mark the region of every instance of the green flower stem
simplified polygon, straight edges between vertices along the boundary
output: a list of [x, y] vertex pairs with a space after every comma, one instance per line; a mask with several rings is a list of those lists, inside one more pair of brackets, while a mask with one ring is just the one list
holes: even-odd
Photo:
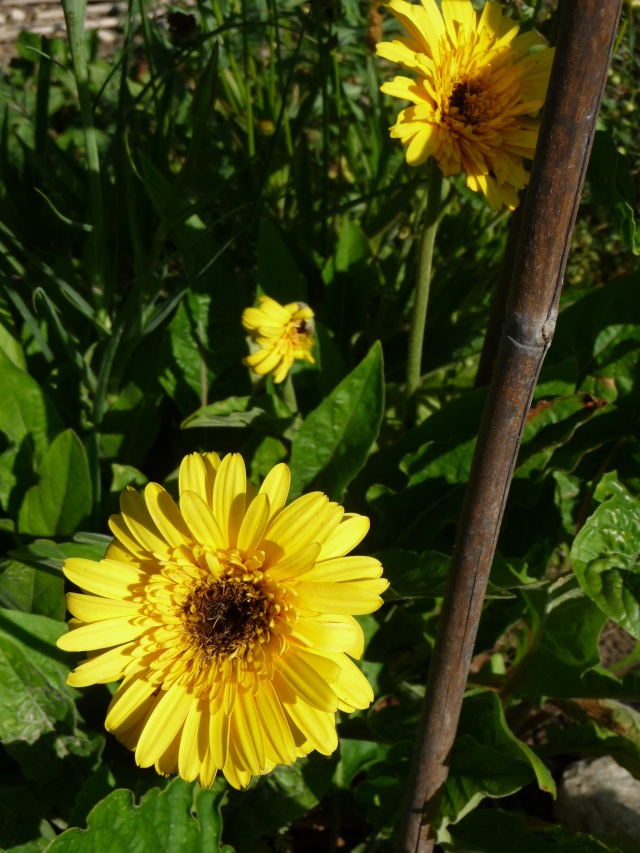
[[406, 395], [408, 405], [420, 383], [422, 354], [432, 269], [432, 262], [438, 218], [442, 185], [442, 174], [434, 158], [431, 158], [428, 179], [427, 202], [420, 247], [420, 253], [415, 291], [415, 299], [411, 323], [407, 364]]
[[282, 398], [283, 400], [293, 414], [298, 413], [298, 406], [295, 391], [293, 384], [291, 372], [290, 371], [281, 386], [282, 390]]

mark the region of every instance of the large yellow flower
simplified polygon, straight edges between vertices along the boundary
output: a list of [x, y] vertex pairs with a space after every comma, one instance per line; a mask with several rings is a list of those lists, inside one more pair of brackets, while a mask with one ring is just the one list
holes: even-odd
[[380, 594], [388, 586], [377, 559], [345, 555], [361, 541], [370, 526], [367, 517], [347, 513], [320, 492], [307, 494], [285, 507], [291, 477], [284, 463], [272, 469], [257, 494], [248, 483], [241, 455], [191, 454], [182, 461], [179, 478], [180, 507], [159, 484], [147, 484], [143, 497], [130, 487], [121, 495], [121, 513], [109, 519], [114, 539], [102, 561], [73, 558], [65, 562], [65, 575], [86, 593], [68, 593], [71, 631], [57, 642], [65, 650], [90, 654], [68, 677], [68, 684], [79, 687], [123, 679], [108, 709], [106, 727], [135, 753], [137, 764], [210, 786], [219, 768], [234, 787], [245, 787], [252, 776], [269, 772], [277, 763], [288, 764], [313, 750], [329, 755], [336, 747], [335, 712], [367, 708], [374, 697], [367, 680], [347, 655], [358, 658], [363, 652], [363, 633], [353, 615], [369, 613], [381, 606]]
[[258, 307], [245, 309], [242, 316], [242, 324], [260, 348], [243, 361], [258, 375], [273, 373], [274, 383], [280, 383], [285, 379], [295, 359], [302, 359], [314, 364], [314, 359], [310, 351], [313, 346], [313, 321], [314, 313], [308, 305], [300, 302], [289, 303], [283, 306], [269, 297], [264, 295], [259, 297]]
[[442, 15], [434, 0], [423, 0], [421, 5], [395, 0], [390, 0], [387, 7], [409, 32], [409, 37], [377, 45], [378, 54], [419, 74], [418, 80], [400, 76], [381, 87], [383, 92], [412, 102], [413, 106], [401, 111], [390, 133], [408, 146], [406, 157], [409, 165], [418, 166], [433, 155], [445, 177], [466, 171], [468, 188], [484, 193], [493, 209], [499, 210], [503, 204], [514, 210], [518, 203], [517, 190], [528, 184], [529, 176], [524, 167], [523, 158], [532, 159], [537, 141], [539, 122], [535, 115], [544, 104], [553, 56], [552, 48], [534, 49], [546, 43], [533, 30], [518, 36], [519, 26], [503, 15], [499, 3], [487, 2], [481, 14], [475, 11], [469, 0], [442, 0]]

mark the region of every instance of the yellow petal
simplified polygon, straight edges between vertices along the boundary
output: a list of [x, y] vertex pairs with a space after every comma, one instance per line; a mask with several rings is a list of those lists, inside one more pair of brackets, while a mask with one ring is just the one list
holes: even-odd
[[125, 668], [131, 663], [132, 659], [130, 654], [133, 644], [119, 646], [83, 662], [73, 670], [67, 678], [67, 682], [70, 686], [78, 688], [101, 683], [109, 683], [119, 680], [123, 676]]
[[210, 718], [209, 733], [209, 743], [212, 761], [216, 767], [221, 768], [226, 764], [228, 753], [228, 749], [230, 725], [230, 717], [221, 710], [216, 714]]
[[106, 730], [117, 733], [122, 729], [126, 730], [134, 726], [136, 722], [145, 716], [154, 700], [157, 685], [151, 684], [140, 674], [126, 679], [120, 686], [114, 695], [108, 709], [105, 724]]
[[340, 667], [340, 675], [336, 683], [332, 683], [332, 688], [341, 701], [354, 708], [361, 709], [367, 709], [374, 698], [374, 693], [368, 681], [360, 669], [344, 654], [329, 654], [328, 657]]
[[335, 506], [331, 506], [327, 497], [320, 492], [313, 492], [299, 498], [281, 512], [269, 526], [264, 537], [262, 547], [265, 552], [266, 558], [265, 565], [271, 564], [289, 552], [296, 551], [315, 541], [317, 536], [326, 524], [330, 523], [336, 511]]
[[231, 738], [243, 763], [243, 769], [247, 770], [253, 775], [258, 775], [263, 767], [265, 762], [264, 743], [261, 729], [255, 707], [253, 698], [248, 691], [239, 690], [237, 695], [235, 708], [231, 720]]
[[194, 492], [188, 490], [182, 493], [180, 500], [180, 510], [195, 540], [200, 544], [216, 549], [223, 549], [227, 547], [226, 539], [211, 510], [200, 496]]
[[299, 575], [307, 573], [313, 568], [321, 548], [319, 544], [314, 542], [301, 549], [290, 554], [281, 560], [275, 563], [269, 570], [269, 576], [275, 580], [282, 582], [295, 578]]
[[158, 758], [154, 764], [157, 773], [166, 776], [171, 775], [178, 772], [179, 752], [181, 741], [182, 733], [179, 729], [170, 744]]
[[338, 741], [334, 715], [316, 709], [300, 701], [293, 705], [288, 705], [284, 707], [285, 714], [290, 717], [294, 724], [306, 737], [309, 742], [310, 747], [325, 755], [329, 755], [337, 749]]
[[205, 756], [201, 769], [199, 780], [200, 785], [204, 788], [207, 788], [212, 786], [216, 778], [218, 767], [213, 760], [212, 754], [210, 749], [208, 749]]
[[201, 697], [191, 704], [184, 726], [179, 748], [178, 771], [181, 777], [187, 781], [192, 781], [197, 778], [201, 771], [209, 746], [209, 732], [210, 716], [208, 699]]
[[142, 635], [149, 627], [138, 624], [140, 620], [136, 617], [117, 617], [80, 627], [59, 638], [57, 642], [58, 647], [67, 651], [87, 651], [101, 649], [106, 649], [112, 646], [128, 643]]
[[140, 603], [118, 599], [111, 599], [75, 593], [68, 593], [66, 597], [67, 607], [71, 614], [84, 622], [94, 622], [117, 617], [133, 617], [140, 615]]
[[166, 490], [156, 483], [149, 483], [145, 488], [144, 497], [151, 518], [161, 534], [170, 546], [175, 548], [181, 545], [189, 545], [193, 543], [191, 534], [176, 504]]
[[164, 693], [147, 721], [136, 748], [136, 761], [140, 767], [148, 767], [156, 763], [166, 750], [170, 747], [172, 742], [182, 727], [192, 704], [197, 700], [182, 685], [176, 682]]
[[280, 675], [298, 697], [311, 706], [320, 710], [330, 712], [337, 710], [337, 699], [330, 687], [317, 671], [313, 668], [297, 654], [288, 649], [276, 662]]
[[252, 555], [261, 542], [269, 520], [270, 514], [269, 500], [266, 494], [259, 494], [252, 502], [249, 507], [242, 523], [238, 534], [237, 547], [239, 551], [243, 552], [248, 556]]
[[[356, 657], [360, 657], [363, 649], [364, 639], [361, 627], [351, 616], [320, 615], [315, 617], [303, 617], [299, 619], [294, 628], [293, 635], [302, 638], [308, 645], [321, 651], [346, 652]], [[354, 651], [359, 653], [354, 655]]]
[[267, 475], [264, 480], [260, 489], [259, 494], [265, 494], [269, 499], [270, 517], [272, 521], [285, 505], [289, 493], [290, 487], [291, 477], [289, 469], [284, 463], [278, 463]]
[[323, 542], [319, 560], [328, 560], [332, 558], [344, 556], [356, 547], [364, 538], [369, 530], [370, 522], [366, 516], [352, 514], [354, 515], [345, 515], [339, 525], [327, 540]]
[[70, 581], [88, 592], [108, 598], [125, 598], [130, 597], [132, 588], [148, 577], [142, 570], [131, 565], [106, 559], [99, 562], [81, 558], [70, 558], [65, 561], [63, 572]]
[[120, 495], [120, 502], [121, 514], [131, 533], [144, 549], [150, 552], [167, 552], [167, 542], [162, 538], [158, 529], [152, 519], [143, 497], [133, 488], [129, 487]]
[[116, 538], [124, 547], [136, 560], [141, 561], [148, 560], [150, 555], [148, 551], [142, 547], [135, 537], [131, 533], [129, 528], [121, 514], [111, 515], [108, 523], [111, 531]]
[[307, 582], [337, 582], [354, 581], [366, 579], [379, 578], [382, 574], [382, 566], [378, 560], [370, 557], [350, 556], [336, 558], [319, 562], [307, 572], [299, 576], [300, 580]]
[[179, 471], [179, 493], [181, 497], [186, 490], [196, 494], [207, 503], [207, 473], [204, 461], [202, 457], [199, 453], [193, 453], [186, 456], [182, 461]]
[[261, 720], [266, 752], [271, 752], [271, 756], [276, 763], [289, 764], [296, 759], [295, 744], [285, 715], [278, 697], [270, 681], [262, 681], [255, 697], [256, 709]]
[[213, 492], [213, 513], [226, 540], [225, 547], [235, 548], [245, 511], [246, 491], [246, 472], [244, 462], [239, 453], [227, 455], [222, 461], [215, 480]]
[[[338, 584], [330, 583], [302, 583], [296, 589], [297, 596], [295, 605], [301, 608], [322, 613], [361, 615], [373, 612], [381, 606], [382, 601], [376, 591], [369, 589], [369, 585], [375, 583], [380, 584], [380, 580], [367, 582], [342, 583]], [[387, 588], [388, 582], [384, 581], [382, 591]]]

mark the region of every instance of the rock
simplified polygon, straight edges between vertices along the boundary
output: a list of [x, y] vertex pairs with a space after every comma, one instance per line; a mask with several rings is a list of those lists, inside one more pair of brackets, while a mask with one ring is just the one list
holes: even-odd
[[566, 769], [559, 787], [555, 809], [556, 819], [570, 829], [595, 835], [610, 842], [617, 842], [626, 846], [629, 842], [637, 844], [640, 839], [640, 782], [608, 755], [598, 758], [577, 761]]

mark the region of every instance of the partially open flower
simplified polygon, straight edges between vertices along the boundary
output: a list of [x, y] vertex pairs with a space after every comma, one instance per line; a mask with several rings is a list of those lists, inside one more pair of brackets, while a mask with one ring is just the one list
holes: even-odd
[[259, 296], [258, 307], [245, 309], [242, 318], [243, 325], [260, 348], [243, 360], [255, 374], [262, 375], [272, 373], [275, 384], [285, 379], [295, 359], [302, 359], [314, 364], [314, 359], [311, 353], [314, 341], [314, 313], [309, 306], [301, 302], [290, 303], [284, 306], [267, 296]]
[[57, 642], [62, 649], [90, 654], [67, 678], [74, 688], [123, 679], [109, 706], [105, 726], [134, 752], [138, 765], [211, 786], [219, 769], [234, 787], [245, 787], [251, 778], [316, 750], [329, 755], [337, 746], [334, 712], [368, 708], [374, 696], [366, 678], [348, 656], [360, 658], [364, 644], [362, 629], [352, 616], [376, 611], [387, 586], [377, 559], [346, 555], [367, 535], [369, 519], [347, 513], [320, 492], [307, 494], [285, 507], [290, 481], [289, 469], [282, 463], [270, 471], [257, 494], [247, 481], [242, 456], [188, 455], [180, 465], [180, 507], [159, 484], [147, 484], [143, 496], [130, 488], [121, 495], [121, 512], [109, 520], [114, 539], [103, 560], [67, 559], [63, 571], [84, 592], [67, 594], [71, 631]]
[[533, 158], [539, 127], [537, 115], [545, 100], [554, 52], [533, 30], [519, 36], [519, 25], [503, 15], [500, 3], [486, 2], [482, 13], [476, 12], [469, 0], [442, 0], [442, 14], [434, 0], [424, 0], [419, 4], [390, 0], [387, 7], [409, 32], [409, 37], [378, 44], [377, 51], [380, 56], [403, 65], [419, 75], [417, 79], [398, 77], [381, 87], [383, 92], [413, 103], [401, 112], [390, 133], [407, 145], [406, 160], [416, 167], [433, 155], [445, 177], [466, 171], [468, 187], [485, 195], [493, 209], [499, 210], [503, 204], [513, 210], [518, 204], [517, 190], [524, 188], [530, 179], [522, 160]]

